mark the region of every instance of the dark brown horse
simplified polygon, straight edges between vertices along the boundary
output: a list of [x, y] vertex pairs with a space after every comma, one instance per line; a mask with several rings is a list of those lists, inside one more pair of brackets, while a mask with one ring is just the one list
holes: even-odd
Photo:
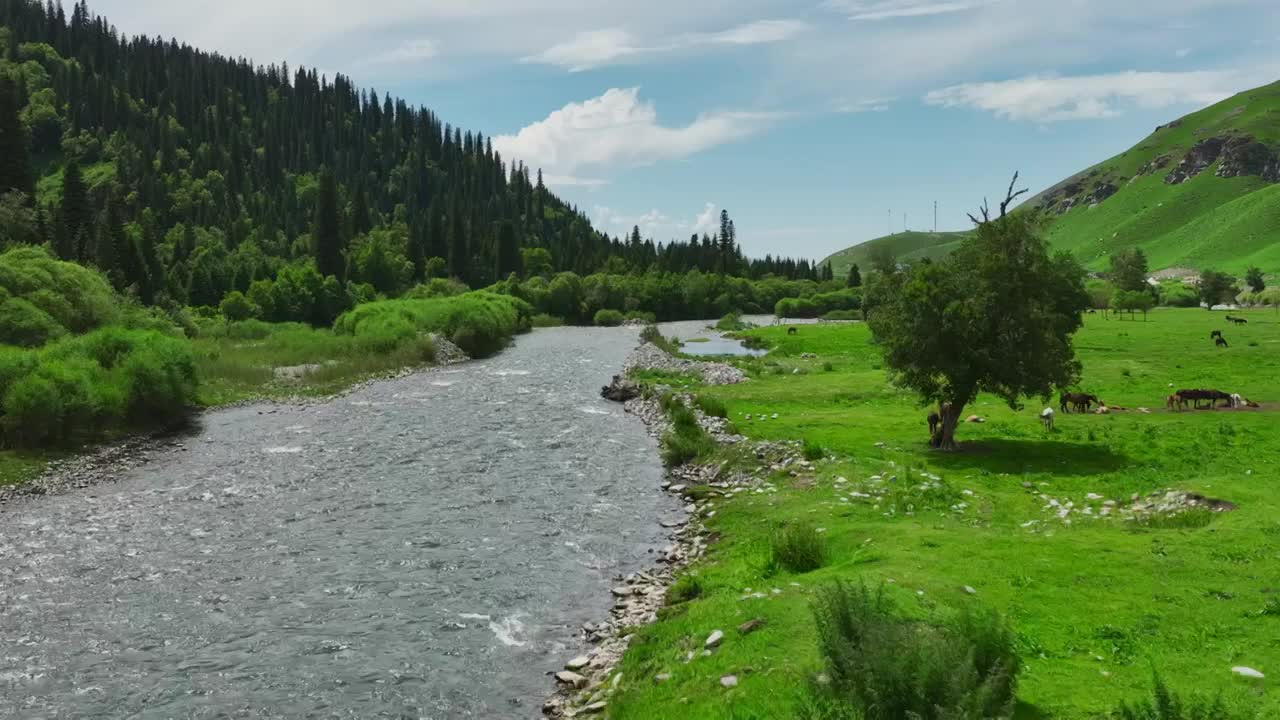
[[1215, 340], [1216, 347], [1229, 348], [1228, 342], [1220, 335]]
[[1080, 413], [1087, 412], [1094, 405], [1102, 405], [1100, 399], [1095, 395], [1083, 393], [1064, 393], [1060, 395], [1060, 410], [1065, 413], [1069, 413], [1073, 410]]

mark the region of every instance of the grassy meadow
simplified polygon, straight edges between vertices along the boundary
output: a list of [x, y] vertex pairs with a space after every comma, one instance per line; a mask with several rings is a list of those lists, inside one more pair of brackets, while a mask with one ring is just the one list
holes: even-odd
[[[794, 337], [780, 327], [750, 331], [776, 347], [764, 359], [736, 361], [753, 374], [751, 383], [693, 390], [722, 401], [742, 434], [757, 440], [804, 440], [826, 450], [813, 478], [780, 470], [771, 477], [779, 492], [745, 493], [718, 502], [708, 525], [715, 540], [706, 559], [689, 570], [698, 597], [666, 607], [658, 624], [638, 629], [621, 668], [623, 684], [609, 706], [613, 718], [790, 718], [823, 668], [811, 607], [816, 590], [838, 579], [885, 589], [902, 614], [919, 619], [946, 617], [970, 602], [993, 608], [1007, 616], [1023, 661], [1017, 718], [1102, 718], [1120, 703], [1149, 695], [1155, 669], [1177, 693], [1223, 693], [1227, 701], [1269, 717], [1280, 715], [1280, 696], [1263, 682], [1234, 677], [1233, 665], [1280, 674], [1280, 427], [1280, 317], [1269, 311], [1247, 312], [1248, 326], [1227, 326], [1220, 313], [1190, 310], [1156, 310], [1146, 322], [1089, 316], [1075, 343], [1085, 370], [1080, 388], [1129, 411], [1104, 415], [1057, 414], [1055, 431], [1046, 432], [1037, 417], [1044, 404], [1037, 398], [1019, 412], [985, 396], [964, 411], [987, 421], [960, 426], [961, 453], [945, 454], [927, 450], [926, 408], [888, 383], [866, 325], [802, 326]], [[1189, 490], [1237, 504], [1232, 513], [1191, 513], [1183, 521], [1143, 524], [1098, 515], [1107, 499], [1126, 506], [1132, 496], [1167, 489]], [[826, 567], [793, 575], [770, 564], [771, 538], [780, 527], [815, 526], [826, 540]], [[1263, 404], [1263, 409], [1169, 412], [1163, 406], [1172, 385], [1233, 391]], [[713, 655], [686, 660], [716, 628], [727, 635]], [[743, 636], [736, 627], [757, 617], [766, 621], [761, 629]], [[1065, 524], [1047, 499], [1076, 507]], [[1222, 329], [1232, 347], [1216, 349], [1208, 334]], [[725, 690], [719, 679], [736, 674], [739, 685]]]

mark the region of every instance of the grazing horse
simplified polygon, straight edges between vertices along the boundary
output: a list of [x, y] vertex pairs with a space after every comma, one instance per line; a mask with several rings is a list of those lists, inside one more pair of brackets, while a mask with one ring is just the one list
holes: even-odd
[[1166, 408], [1171, 411], [1175, 411], [1180, 412], [1184, 407], [1186, 402], [1182, 396], [1178, 394], [1172, 394], [1167, 397], [1166, 402]]
[[1212, 330], [1210, 336], [1210, 340], [1222, 337], [1222, 332], [1219, 330]]
[[1102, 405], [1100, 399], [1094, 395], [1082, 393], [1065, 393], [1060, 395], [1060, 410], [1065, 413], [1069, 413], [1073, 410], [1077, 412], [1086, 412], [1090, 409], [1092, 405]]
[[1229, 406], [1234, 409], [1237, 409], [1243, 406], [1244, 401], [1241, 395], [1234, 393], [1230, 395], [1229, 402]]
[[927, 420], [929, 427], [929, 431], [931, 439], [936, 434], [941, 422], [941, 417], [937, 411], [933, 411], [927, 416]]
[[1237, 325], [1242, 325], [1248, 323], [1248, 319], [1241, 317], [1237, 317], [1239, 318], [1234, 318], [1233, 322]]
[[1220, 335], [1215, 339], [1215, 344], [1217, 347], [1228, 348], [1229, 346], [1226, 340]]
[[1054, 424], [1054, 411], [1052, 407], [1046, 407], [1039, 416], [1046, 431], [1052, 431]]

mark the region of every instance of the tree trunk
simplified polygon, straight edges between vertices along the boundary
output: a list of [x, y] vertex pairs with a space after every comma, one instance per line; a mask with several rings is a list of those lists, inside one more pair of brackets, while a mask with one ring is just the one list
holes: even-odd
[[941, 420], [937, 430], [931, 439], [930, 446], [934, 449], [945, 451], [953, 451], [957, 449], [955, 435], [963, 405], [958, 406], [951, 403], [942, 403], [939, 407], [939, 413]]

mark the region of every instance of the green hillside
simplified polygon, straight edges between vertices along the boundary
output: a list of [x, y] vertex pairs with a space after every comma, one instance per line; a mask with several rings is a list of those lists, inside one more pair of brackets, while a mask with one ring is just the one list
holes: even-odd
[[968, 232], [926, 232], [906, 231], [868, 241], [843, 250], [824, 259], [819, 265], [831, 263], [835, 277], [843, 277], [848, 271], [852, 264], [856, 263], [864, 270], [870, 266], [873, 254], [883, 248], [887, 249], [899, 262], [908, 262], [925, 258], [945, 257], [958, 242], [968, 235]]
[[[1168, 268], [1217, 269], [1238, 273], [1253, 264], [1270, 273], [1280, 272], [1280, 82], [1245, 92], [1160, 127], [1135, 147], [1070, 177], [1031, 198], [1023, 206], [1041, 208], [1049, 218], [1048, 239], [1056, 247], [1070, 251], [1091, 269], [1105, 269], [1112, 251], [1139, 246], [1146, 252], [1152, 271]], [[864, 266], [878, 247], [888, 247], [900, 261], [945, 255], [963, 233], [904, 233], [871, 240], [828, 257], [838, 277], [855, 261]]]
[[1112, 251], [1137, 245], [1147, 253], [1152, 269], [1183, 267], [1201, 269], [1209, 266], [1236, 272], [1254, 264], [1272, 273], [1280, 269], [1280, 157], [1280, 82], [1245, 92], [1160, 127], [1137, 146], [1059, 183], [1027, 202], [1043, 209], [1054, 219], [1047, 233], [1054, 246], [1069, 250], [1090, 267], [1101, 269]]

